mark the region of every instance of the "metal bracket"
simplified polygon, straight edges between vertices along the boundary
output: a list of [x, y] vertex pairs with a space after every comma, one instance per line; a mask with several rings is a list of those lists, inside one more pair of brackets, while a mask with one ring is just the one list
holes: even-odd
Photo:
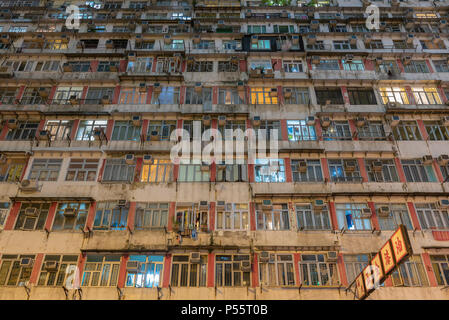
[[31, 299], [30, 298], [30, 291], [31, 291], [30, 287], [29, 287], [26, 285], [23, 286], [26, 292], [27, 296], [27, 300]]
[[123, 300], [124, 298], [124, 294], [122, 289], [117, 286], [118, 296], [118, 300]]
[[162, 288], [158, 286], [157, 288], [156, 286], [157, 290], [157, 298], [159, 301], [162, 297]]
[[62, 288], [66, 297], [66, 300], [68, 300], [68, 298], [69, 290], [64, 286], [62, 286]]

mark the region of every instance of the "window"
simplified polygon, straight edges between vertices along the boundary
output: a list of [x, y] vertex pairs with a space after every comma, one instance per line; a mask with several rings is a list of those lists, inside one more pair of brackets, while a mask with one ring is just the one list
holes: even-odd
[[289, 219], [289, 212], [287, 204], [273, 204], [271, 209], [268, 210], [264, 209], [261, 203], [256, 203], [256, 220], [257, 230], [266, 230], [264, 231], [273, 230], [277, 231], [280, 230], [290, 230]]
[[99, 41], [98, 39], [81, 39], [80, 42], [83, 49], [97, 49]]
[[331, 179], [332, 182], [362, 182], [362, 179], [360, 175], [358, 163], [355, 159], [349, 159], [345, 160], [341, 159], [328, 159], [328, 162]]
[[237, 72], [239, 69], [238, 62], [234, 61], [218, 61], [218, 72]]
[[303, 141], [316, 140], [316, 135], [315, 128], [316, 127], [307, 125], [306, 121], [304, 120], [287, 120], [287, 124], [288, 140], [291, 141]]
[[93, 87], [89, 87], [88, 90], [87, 95], [84, 101], [84, 104], [103, 104], [102, 98], [107, 98], [110, 102], [111, 100], [113, 95], [114, 89], [112, 88], [99, 87], [97, 88]]
[[173, 261], [171, 275], [171, 287], [206, 287], [207, 271], [207, 255], [200, 255], [200, 263], [189, 263], [189, 255], [173, 255]]
[[147, 91], [143, 92], [140, 91], [140, 88], [132, 87], [127, 87], [129, 88], [121, 88], [120, 93], [119, 104], [127, 104], [136, 105], [144, 104], [146, 103]]
[[429, 73], [429, 71], [426, 61], [422, 60], [420, 61], [410, 61], [409, 63], [405, 64], [404, 65], [404, 72], [409, 73]]
[[77, 159], [71, 158], [67, 172], [66, 181], [95, 181], [98, 167], [99, 159]]
[[175, 39], [169, 44], [165, 44], [164, 42], [164, 50], [184, 50], [184, 40], [175, 40]]
[[406, 92], [405, 88], [393, 87], [380, 87], [380, 92], [382, 99], [383, 104], [387, 104], [389, 102], [397, 102], [401, 104], [410, 104], [408, 96]]
[[76, 136], [76, 140], [91, 141], [95, 140], [93, 134], [94, 128], [99, 128], [103, 129], [104, 132], [106, 132], [107, 122], [107, 120], [81, 120], [79, 124], [78, 130]]
[[284, 100], [286, 104], [309, 104], [309, 92], [308, 88], [291, 87], [289, 88], [284, 87], [283, 90], [284, 96]]
[[360, 127], [357, 128], [357, 135], [360, 140], [385, 140], [386, 138], [385, 132], [382, 121], [365, 121], [365, 122], [364, 126]]
[[137, 272], [127, 272], [126, 279], [126, 287], [147, 288], [152, 288], [161, 287], [163, 272], [163, 268], [164, 256], [160, 255], [130, 255], [128, 261], [129, 262], [137, 262], [139, 266]]
[[330, 101], [330, 104], [344, 104], [342, 93], [340, 88], [315, 88], [315, 90], [317, 101], [318, 104], [323, 105], [329, 104], [328, 101]]
[[206, 171], [202, 171], [202, 165], [200, 164], [180, 164], [179, 166], [178, 181], [181, 182], [209, 182], [210, 180], [210, 170]]
[[330, 24], [329, 28], [329, 32], [348, 32], [347, 29], [346, 25], [341, 25], [331, 26]]
[[363, 270], [368, 264], [370, 258], [368, 254], [355, 254], [351, 255], [345, 255], [343, 256], [345, 268], [346, 268], [346, 274], [348, 282], [348, 283], [352, 283], [355, 279]]
[[302, 285], [307, 286], [337, 286], [340, 284], [338, 275], [337, 264], [332, 262], [325, 262], [325, 254], [301, 254], [301, 260], [299, 263], [300, 274], [301, 280]]
[[323, 207], [314, 207], [309, 204], [296, 204], [295, 208], [297, 220], [298, 230], [327, 230], [331, 229], [329, 214], [327, 206]]
[[[88, 212], [89, 207], [89, 203], [77, 202], [70, 203], [64, 202], [58, 205], [55, 216], [52, 229], [53, 231], [58, 230], [77, 230], [84, 227], [86, 220]], [[74, 212], [74, 214], [64, 214], [67, 208]]]
[[449, 127], [441, 125], [440, 122], [436, 121], [425, 121], [424, 124], [427, 132], [429, 136], [429, 139], [434, 141], [436, 140], [440, 140], [438, 141], [445, 140], [443, 141], [449, 140]]
[[[294, 182], [314, 182], [323, 181], [323, 179], [320, 160], [295, 160], [291, 159], [291, 167], [293, 179]], [[306, 171], [302, 172], [300, 165], [302, 162], [306, 162]]]
[[82, 280], [82, 286], [91, 287], [116, 287], [118, 282], [118, 278], [121, 258], [119, 255], [108, 255], [88, 254], [86, 258], [86, 262], [84, 268]]
[[16, 98], [18, 90], [18, 88], [0, 88], [0, 99], [1, 104], [13, 104]]
[[200, 42], [198, 43], [193, 43], [193, 49], [199, 49], [203, 50], [214, 49], [215, 47], [215, 41], [213, 40], [200, 40]]
[[248, 204], [231, 203], [227, 203], [222, 207], [217, 206], [216, 229], [219, 230], [249, 230], [249, 221]]
[[290, 73], [297, 73], [304, 72], [303, 69], [302, 61], [300, 60], [283, 60], [283, 68], [285, 72]]
[[428, 286], [427, 276], [423, 264], [419, 255], [414, 255], [405, 259], [399, 268], [392, 273], [391, 278], [393, 282], [393, 286], [404, 286], [408, 287], [417, 286]]
[[[392, 159], [383, 159], [369, 160], [365, 160], [368, 177], [370, 182], [399, 182], [399, 178], [397, 172], [394, 160]], [[381, 163], [381, 170], [377, 169], [377, 162]], [[373, 165], [376, 164], [376, 167]]]
[[[155, 41], [147, 41], [143, 40], [145, 41], [136, 42], [135, 45], [135, 49], [144, 50], [150, 50], [154, 49], [154, 47]], [[144, 59], [146, 58], [141, 58]], [[128, 65], [129, 67], [129, 64]]]
[[29, 174], [28, 179], [32, 180], [47, 181], [55, 181], [58, 179], [60, 168], [61, 170], [62, 159], [34, 159], [33, 162], [30, 173]]
[[50, 92], [50, 88], [47, 88], [43, 87], [41, 88], [26, 88], [24, 92], [21, 100], [21, 104], [34, 104], [32, 105], [39, 104], [43, 104], [47, 102], [47, 98], [45, 98], [41, 97], [45, 94], [42, 93], [46, 93], [48, 97]]
[[414, 47], [413, 43], [408, 43], [404, 40], [393, 40], [394, 49], [414, 49]]
[[151, 99], [151, 104], [179, 104], [179, 87], [162, 87], [160, 92], [157, 92], [153, 91], [152, 100]]
[[[389, 61], [385, 61], [383, 59], [381, 63], [378, 63], [378, 71], [379, 71], [386, 74], [390, 76], [397, 75], [398, 75], [402, 72], [401, 71], [399, 68], [396, 60]], [[402, 88], [398, 88], [402, 90], [394, 90], [393, 91], [403, 91], [406, 90]], [[390, 89], [386, 91], [392, 91], [392, 88], [387, 88]]]
[[[24, 202], [21, 206], [17, 220], [14, 229], [17, 230], [43, 230], [47, 217], [50, 206], [50, 202], [44, 203], [28, 203]], [[27, 211], [33, 210], [27, 208], [34, 208], [34, 214], [30, 215]]]
[[274, 25], [273, 28], [273, 32], [276, 33], [294, 33], [295, 31], [294, 25]]
[[209, 218], [208, 220], [209, 212], [209, 205], [205, 208], [199, 208], [197, 204], [194, 203], [190, 206], [186, 206], [177, 209], [176, 214], [174, 222], [174, 229], [181, 232], [181, 235], [192, 236], [192, 231], [194, 230], [197, 232], [209, 232]]
[[83, 91], [83, 87], [58, 87], [52, 102], [54, 104], [71, 104], [71, 97], [75, 97], [76, 99], [81, 100], [82, 93]]
[[338, 60], [320, 60], [319, 63], [312, 63], [312, 69], [315, 70], [340, 70], [340, 66], [339, 65]]
[[222, 41], [223, 45], [223, 50], [235, 50], [239, 47], [241, 47], [241, 41], [235, 40], [224, 40]]
[[113, 141], [124, 141], [122, 140], [131, 141], [139, 141], [140, 139], [140, 135], [141, 127], [139, 126], [135, 126], [132, 121], [115, 121], [111, 139]]
[[0, 286], [25, 286], [30, 279], [33, 267], [33, 265], [25, 267], [20, 265], [22, 259], [35, 259], [35, 255], [15, 255], [3, 254], [2, 257], [0, 271]]
[[223, 162], [221, 163], [217, 163], [216, 166], [217, 170], [216, 175], [216, 182], [240, 182], [247, 181], [248, 177], [247, 176], [247, 164], [226, 164]]
[[449, 229], [449, 218], [447, 209], [438, 209], [434, 203], [416, 203], [415, 206], [416, 210], [420, 223], [422, 229]]
[[254, 33], [258, 33], [258, 34], [262, 33], [266, 33], [266, 26], [264, 25], [248, 25], [247, 28], [247, 33], [249, 34]]
[[181, 61], [179, 58], [175, 57], [166, 58], [162, 57], [157, 58], [156, 71], [158, 73], [177, 73], [181, 71]]
[[25, 159], [7, 159], [6, 163], [0, 164], [0, 182], [18, 182], [20, 179], [22, 175], [23, 170], [27, 164], [27, 160]]
[[[151, 139], [151, 137], [155, 138], [156, 134], [156, 132], [159, 139], [160, 140], [169, 140], [171, 135], [172, 131], [176, 129], [176, 120], [151, 120], [150, 119], [148, 128], [147, 139]], [[151, 134], [155, 132], [155, 135]]]
[[[293, 254], [283, 254], [269, 253], [269, 262], [259, 262], [259, 276], [260, 284], [264, 286], [295, 286], [295, 276], [293, 258]], [[260, 254], [258, 254], [259, 258], [260, 261]]]
[[114, 201], [110, 202], [98, 202], [96, 206], [96, 211], [93, 228], [95, 230], [125, 230], [127, 223], [129, 204], [124, 206], [120, 206]]
[[369, 88], [349, 88], [347, 89], [348, 93], [351, 106], [352, 105], [373, 105], [377, 104], [373, 89]]
[[356, 231], [371, 230], [371, 222], [369, 217], [364, 217], [362, 214], [362, 210], [368, 208], [367, 205], [363, 204], [345, 203], [347, 204], [336, 204], [336, 209], [338, 224], [340, 229], [344, 229], [352, 231]]
[[400, 160], [406, 177], [407, 182], [435, 182], [437, 181], [433, 171], [432, 165], [424, 165], [421, 159], [416, 159], [412, 160]]
[[57, 39], [48, 39], [45, 41], [44, 48], [44, 49], [57, 50], [64, 50], [68, 49], [68, 42], [67, 40]]
[[433, 105], [438, 104], [442, 104], [442, 101], [438, 93], [436, 88], [424, 88], [412, 87], [411, 89], [414, 97], [415, 99], [416, 104], [429, 104]]
[[250, 278], [251, 272], [247, 271], [241, 271], [240, 264], [241, 266], [241, 261], [251, 261], [250, 256], [248, 255], [228, 255], [216, 254], [215, 271], [215, 281], [216, 286], [223, 287], [231, 287], [250, 286]]
[[256, 162], [254, 166], [255, 170], [255, 182], [286, 182], [284, 160], [282, 159], [256, 159]]
[[414, 230], [408, 213], [407, 206], [404, 204], [375, 204], [376, 212], [378, 212], [379, 208], [383, 207], [387, 207], [389, 210], [389, 215], [385, 217], [378, 214], [377, 215], [381, 231], [382, 230], [396, 230], [401, 223], [406, 226], [408, 230]]
[[212, 103], [212, 88], [204, 88], [204, 87], [199, 91], [194, 87], [188, 87], [186, 88], [185, 99], [185, 104], [207, 104], [211, 105]]
[[135, 224], [135, 230], [142, 230], [158, 228], [163, 228], [167, 226], [167, 222], [169, 213], [169, 203], [137, 203], [136, 209]]
[[111, 39], [113, 46], [114, 49], [126, 49], [128, 44], [128, 40], [126, 39]]
[[[39, 276], [37, 286], [67, 286], [67, 282], [70, 278], [72, 281], [68, 284], [73, 285], [73, 280], [74, 279], [77, 265], [78, 257], [77, 255], [45, 255], [43, 266]], [[46, 262], [56, 262], [56, 269], [48, 270], [44, 267]]]
[[0, 202], [0, 230], [2, 230], [5, 222], [6, 220], [7, 214], [8, 216], [9, 208], [10, 204], [7, 202]]
[[438, 285], [447, 286], [449, 285], [449, 255], [431, 255], [430, 258], [431, 258], [432, 266]]
[[187, 66], [187, 72], [212, 72], [213, 70], [213, 61], [198, 61], [196, 60], [191, 63], [188, 63]]
[[106, 159], [105, 167], [102, 181], [117, 182], [131, 182], [134, 180], [134, 176], [135, 164], [127, 164], [125, 159], [121, 158], [114, 159]]
[[8, 32], [13, 32], [20, 33], [25, 32], [27, 31], [27, 27], [25, 25], [24, 27], [20, 26], [12, 26], [10, 27]]
[[117, 61], [100, 61], [98, 65], [97, 72], [106, 72], [117, 71], [119, 66], [119, 62]]
[[254, 50], [270, 50], [271, 48], [271, 44], [270, 40], [262, 40], [258, 39], [256, 43], [251, 43], [251, 49]]
[[171, 160], [153, 159], [151, 164], [143, 164], [141, 182], [172, 182], [172, 173], [173, 165]]
[[382, 41], [383, 40], [371, 40], [371, 42], [369, 43], [365, 43], [366, 48], [369, 49], [384, 49], [384, 47]]
[[256, 88], [254, 87], [250, 87], [251, 104], [278, 104], [278, 100], [277, 96], [273, 98], [270, 94], [272, 89], [270, 88], [264, 88], [260, 87]]
[[344, 72], [345, 71], [363, 71], [365, 70], [364, 65], [362, 60], [357, 60], [347, 61], [344, 59], [342, 59], [342, 64]]
[[350, 44], [349, 41], [343, 40], [341, 41], [333, 41], [333, 46], [334, 50], [352, 50], [357, 49], [357, 48], [356, 44]]
[[244, 104], [246, 100], [245, 97], [246, 95], [244, 91], [243, 92], [239, 92], [236, 88], [219, 88], [218, 93], [218, 104], [227, 104], [225, 105], [234, 104]]
[[436, 72], [449, 72], [449, 66], [447, 60], [432, 60], [433, 63], [435, 67]]
[[350, 129], [350, 127], [348, 121], [331, 121], [330, 126], [326, 128], [323, 128], [323, 137], [325, 141], [336, 140], [352, 140], [352, 135]]
[[[442, 49], [446, 49], [445, 45], [443, 41], [440, 41], [436, 43], [430, 40], [420, 40], [420, 42], [422, 49], [426, 50], [427, 49], [437, 49], [435, 50]], [[426, 32], [426, 31], [424, 31], [422, 28], [423, 32]], [[430, 33], [433, 31], [428, 31]]]
[[71, 72], [87, 72], [92, 71], [90, 68], [91, 63], [89, 62], [91, 61], [69, 61], [68, 64], [71, 68]]
[[394, 127], [393, 128], [393, 134], [395, 139], [398, 140], [409, 141], [422, 140], [418, 125], [417, 125], [416, 121], [400, 121], [399, 124]]

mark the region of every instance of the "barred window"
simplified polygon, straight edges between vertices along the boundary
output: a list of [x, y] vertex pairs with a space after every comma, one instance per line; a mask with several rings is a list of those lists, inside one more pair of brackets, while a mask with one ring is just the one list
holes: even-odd
[[[378, 159], [374, 160], [366, 159], [365, 161], [369, 182], [399, 182], [399, 178], [397, 172], [394, 160], [392, 159]], [[378, 162], [382, 163], [380, 171], [377, 166]]]
[[21, 259], [35, 259], [35, 255], [20, 255], [3, 254], [2, 257], [0, 271], [0, 286], [25, 286], [30, 279], [33, 267], [33, 263], [31, 266], [21, 266]]
[[332, 182], [362, 182], [362, 178], [360, 174], [358, 163], [355, 159], [328, 159], [328, 164], [330, 173], [330, 177]]
[[58, 87], [52, 102], [54, 104], [71, 104], [71, 97], [75, 96], [75, 98], [80, 100], [82, 95], [83, 89], [83, 87]]
[[106, 132], [107, 122], [107, 120], [81, 120], [79, 124], [78, 130], [76, 136], [76, 140], [91, 141], [95, 140], [94, 139], [93, 133], [95, 128], [99, 128], [103, 129], [104, 132]]
[[151, 164], [143, 164], [142, 169], [142, 173], [141, 182], [171, 182], [172, 178], [173, 163], [169, 160], [157, 159], [153, 159]]
[[444, 209], [438, 209], [434, 203], [415, 203], [415, 206], [419, 221], [422, 229], [426, 230], [427, 229], [436, 229], [445, 230], [449, 229], [449, 221], [448, 210]]
[[370, 258], [369, 254], [358, 254], [346, 255], [346, 254], [343, 256], [347, 279], [349, 283], [352, 283], [355, 279], [363, 270], [368, 264]]
[[160, 255], [151, 255], [147, 256], [143, 255], [130, 255], [128, 262], [137, 262], [139, 265], [137, 272], [127, 272], [126, 279], [126, 287], [147, 288], [152, 288], [161, 287], [162, 280], [163, 274], [163, 270], [164, 256]]
[[129, 208], [129, 204], [122, 206], [117, 205], [117, 201], [112, 201], [108, 202], [97, 202], [96, 208], [96, 212], [93, 227], [94, 230], [125, 230], [127, 223], [128, 214]]
[[285, 170], [284, 159], [257, 159], [254, 166], [255, 174], [255, 182], [286, 182], [285, 174]]
[[212, 88], [201, 88], [201, 91], [198, 92], [195, 87], [188, 87], [186, 88], [185, 99], [185, 104], [211, 104], [212, 102]]
[[420, 255], [414, 255], [407, 258], [401, 264], [397, 270], [393, 271], [391, 278], [393, 282], [393, 286], [418, 287], [425, 286], [429, 286], [425, 270]]
[[1, 104], [13, 104], [17, 95], [18, 89], [19, 88], [0, 88], [0, 100]]
[[103, 175], [103, 181], [116, 182], [114, 181], [121, 182], [129, 182], [133, 181], [134, 177], [135, 164], [130, 165], [126, 163], [125, 159], [106, 159], [105, 167]]
[[400, 121], [399, 124], [394, 127], [393, 128], [393, 134], [395, 139], [398, 140], [407, 141], [411, 141], [422, 140], [418, 125], [417, 125], [416, 121]]
[[66, 181], [95, 181], [99, 162], [99, 159], [76, 159], [72, 158], [70, 161], [66, 177]]
[[117, 140], [124, 141], [122, 140], [131, 141], [139, 141], [140, 139], [140, 135], [141, 127], [139, 126], [134, 125], [132, 121], [115, 121], [111, 139], [113, 141], [119, 141]]
[[20, 121], [16, 129], [9, 130], [7, 135], [6, 140], [31, 140], [35, 138], [37, 129], [39, 125], [39, 123], [38, 122], [34, 122]]
[[377, 103], [374, 92], [372, 88], [349, 88], [347, 89], [348, 93], [351, 106], [352, 105], [373, 105], [377, 104]]
[[267, 262], [260, 262], [260, 254], [259, 252], [259, 276], [260, 284], [264, 286], [295, 286], [295, 275], [293, 258], [293, 254], [287, 254], [269, 253], [269, 258]]
[[[48, 214], [50, 206], [50, 202], [44, 203], [28, 203], [24, 202], [21, 206], [17, 220], [14, 229], [17, 230], [43, 230]], [[34, 209], [34, 213], [30, 215], [29, 211], [31, 211]], [[28, 209], [32, 207], [33, 209]]]
[[288, 104], [309, 104], [309, 92], [308, 88], [303, 88], [295, 87], [285, 88], [284, 86], [283, 90], [285, 103]]
[[410, 160], [400, 160], [406, 177], [407, 182], [437, 182], [435, 175], [433, 171], [432, 165], [424, 165], [421, 159], [414, 159]]
[[409, 100], [408, 95], [406, 92], [405, 88], [395, 87], [380, 87], [380, 92], [382, 99], [383, 104], [387, 104], [389, 102], [397, 102], [401, 104], [410, 104]]
[[420, 61], [411, 61], [408, 63], [404, 65], [404, 71], [407, 73], [429, 73], [429, 69], [426, 63], [426, 61], [422, 60]]
[[338, 224], [339, 228], [348, 230], [355, 231], [371, 230], [371, 219], [362, 215], [362, 210], [368, 208], [366, 204], [345, 203], [343, 204], [336, 204], [336, 209]]
[[171, 275], [171, 287], [206, 287], [207, 271], [207, 255], [200, 255], [200, 263], [193, 263], [189, 262], [189, 255], [173, 255], [173, 261]]
[[386, 138], [385, 129], [384, 131], [383, 123], [380, 121], [365, 121], [365, 122], [364, 126], [360, 127], [357, 128], [357, 135], [360, 140], [385, 140]]
[[309, 204], [296, 204], [295, 208], [297, 220], [298, 230], [327, 230], [331, 229], [329, 213], [327, 207], [327, 206], [318, 209]]
[[169, 213], [169, 203], [145, 203], [137, 203], [136, 209], [135, 224], [135, 229], [140, 230], [158, 228], [163, 228], [167, 226], [168, 217]]
[[430, 140], [434, 141], [436, 140], [441, 141], [445, 141], [449, 140], [449, 127], [441, 125], [438, 121], [425, 121], [424, 124]]
[[217, 230], [249, 230], [249, 221], [248, 204], [231, 203], [227, 203], [222, 207], [217, 206], [217, 210], [216, 227]]
[[232, 287], [249, 286], [251, 273], [250, 271], [241, 271], [241, 261], [251, 261], [250, 256], [248, 255], [230, 255], [216, 254], [215, 271], [215, 282], [216, 286], [223, 287]]
[[[58, 204], [55, 216], [52, 229], [53, 231], [58, 230], [78, 230], [84, 227], [86, 220], [89, 208], [89, 203], [79, 202], [62, 202]], [[68, 208], [75, 213], [70, 215], [65, 214], [67, 208]]]
[[88, 254], [86, 260], [83, 272], [82, 283], [81, 285], [87, 287], [116, 287], [118, 282], [119, 271], [121, 258], [119, 255], [108, 255]]
[[328, 100], [329, 102], [330, 100], [330, 104], [344, 104], [342, 93], [340, 88], [315, 88], [316, 97], [317, 99], [317, 103], [321, 105], [326, 105]]
[[50, 92], [50, 88], [48, 87], [37, 88], [33, 88], [27, 87], [24, 92], [21, 100], [21, 104], [43, 104], [47, 102], [47, 98], [43, 97], [45, 92], [47, 97], [48, 96]]
[[347, 61], [344, 59], [342, 59], [342, 64], [344, 72], [345, 71], [364, 71], [365, 69], [364, 65], [362, 60], [357, 60]]
[[375, 204], [376, 213], [381, 207], [386, 207], [390, 210], [388, 216], [382, 216], [378, 214], [377, 215], [381, 231], [382, 230], [396, 230], [399, 226], [401, 224], [405, 225], [408, 230], [412, 230], [413, 228], [408, 212], [406, 204]]
[[449, 255], [431, 255], [430, 257], [431, 259], [433, 271], [435, 275], [438, 285], [444, 286], [448, 286], [449, 284]]
[[111, 101], [113, 94], [114, 90], [113, 88], [101, 87], [89, 87], [86, 98], [85, 97], [84, 103], [87, 104], [103, 104], [103, 103], [102, 99], [106, 97], [110, 101]]
[[330, 126], [326, 128], [323, 128], [323, 137], [325, 141], [336, 140], [352, 140], [352, 136], [350, 128], [348, 121], [331, 121]]
[[58, 178], [62, 163], [62, 159], [34, 159], [28, 178], [28, 179], [32, 180], [47, 181], [56, 181]]
[[213, 72], [213, 61], [195, 61], [192, 63], [188, 63], [187, 66], [187, 72]]
[[449, 65], [447, 61], [448, 60], [432, 60], [433, 63], [435, 67], [436, 72], [449, 72]]
[[267, 210], [263, 208], [261, 203], [256, 203], [256, 222], [257, 230], [266, 230], [264, 231], [273, 230], [290, 230], [289, 215], [289, 210], [287, 204], [273, 204], [271, 209]]
[[[55, 286], [60, 287], [62, 286], [73, 285], [73, 279], [75, 278], [75, 274], [77, 266], [78, 256], [76, 255], [45, 255], [42, 268], [39, 276], [37, 286]], [[56, 268], [52, 269], [46, 269], [45, 267], [46, 263], [55, 263]]]
[[237, 72], [239, 69], [238, 62], [232, 61], [218, 61], [218, 72]]
[[340, 284], [338, 271], [336, 263], [332, 262], [325, 262], [324, 254], [301, 254], [301, 260], [299, 263], [300, 274], [301, 280], [302, 285], [307, 286], [337, 286]]
[[315, 127], [313, 126], [307, 125], [306, 121], [304, 120], [287, 120], [287, 126], [288, 140], [291, 141], [306, 141], [315, 140], [317, 139], [316, 134]]
[[436, 88], [428, 88], [412, 87], [411, 89], [414, 97], [415, 99], [416, 104], [420, 105], [421, 104], [429, 104], [433, 105], [438, 104], [442, 104], [442, 101], [438, 92]]

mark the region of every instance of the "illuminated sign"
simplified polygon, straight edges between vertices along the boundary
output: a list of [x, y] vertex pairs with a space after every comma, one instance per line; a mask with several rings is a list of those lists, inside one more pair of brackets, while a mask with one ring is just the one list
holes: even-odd
[[404, 225], [400, 225], [399, 227], [390, 238], [381, 248], [379, 252], [372, 258], [370, 262], [362, 271], [351, 285], [355, 283], [355, 293], [358, 299], [364, 299], [380, 285], [384, 282], [389, 275], [408, 257], [412, 255], [413, 253], [407, 231]]

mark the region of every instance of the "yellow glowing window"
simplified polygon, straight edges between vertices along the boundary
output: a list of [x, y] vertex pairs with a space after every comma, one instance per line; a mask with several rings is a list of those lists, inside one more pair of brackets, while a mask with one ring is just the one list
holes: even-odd
[[277, 96], [273, 96], [271, 88], [251, 88], [251, 103], [254, 104], [276, 104], [278, 103]]
[[442, 104], [442, 101], [440, 97], [436, 88], [428, 88], [412, 87], [412, 92], [414, 96], [416, 104], [432, 104], [430, 105], [438, 104]]
[[172, 169], [172, 165], [171, 160], [154, 159], [152, 164], [144, 164], [142, 168], [142, 173], [141, 182], [169, 182], [171, 179]]
[[437, 18], [437, 15], [433, 13], [417, 13], [416, 16], [416, 18]]
[[380, 92], [382, 99], [383, 104], [387, 104], [389, 102], [397, 102], [401, 104], [410, 104], [405, 88], [395, 87], [382, 87], [381, 89], [380, 87]]

